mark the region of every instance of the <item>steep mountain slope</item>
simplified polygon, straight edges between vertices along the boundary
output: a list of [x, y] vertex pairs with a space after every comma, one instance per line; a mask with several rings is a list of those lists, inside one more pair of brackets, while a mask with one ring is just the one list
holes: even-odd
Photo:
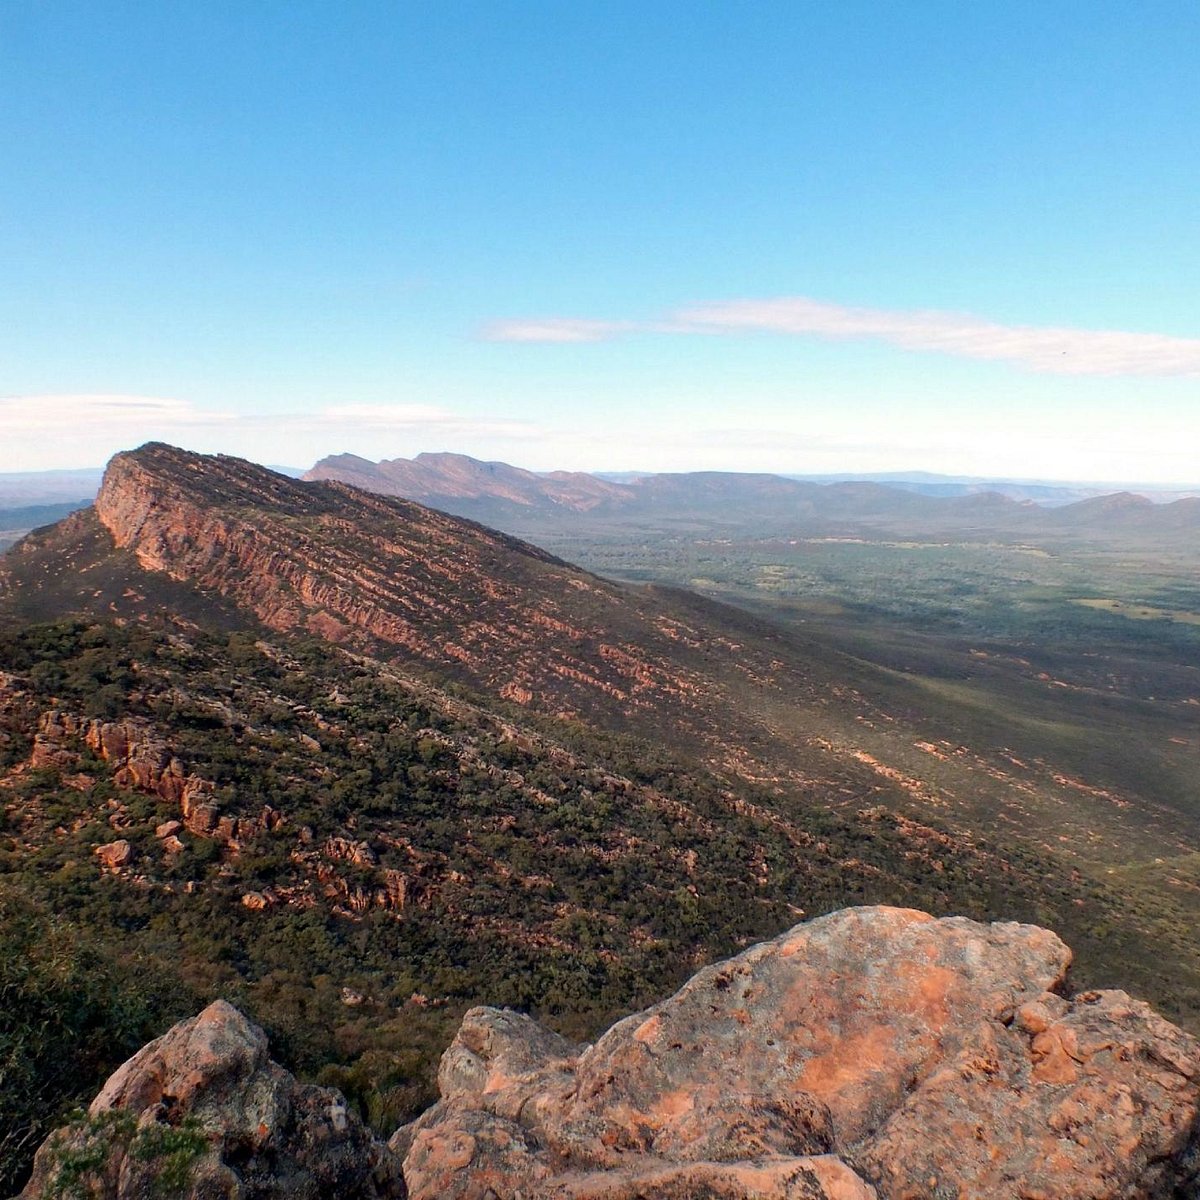
[[158, 445], [112, 460], [95, 511], [119, 547], [130, 549], [142, 566], [224, 597], [275, 630], [303, 630], [403, 663], [424, 666], [507, 700], [545, 712], [666, 738], [720, 771], [821, 796], [872, 797], [924, 816], [933, 810], [968, 814], [967, 831], [985, 816], [1041, 841], [1042, 829], [1029, 827], [1031, 805], [1042, 823], [1085, 825], [1088, 838], [1124, 850], [1156, 825], [1152, 843], [1173, 853], [1191, 850], [1189, 813], [1164, 809], [1134, 821], [1118, 807], [1059, 781], [1060, 764], [1020, 764], [956, 747], [931, 767], [906, 714], [928, 702], [894, 672], [868, 666], [816, 640], [689, 594], [620, 585], [591, 576], [525, 543], [411, 503], [366, 494], [339, 484], [299, 483], [231, 458], [202, 458]]
[[[226, 598], [274, 630], [303, 630], [403, 662], [426, 664], [505, 698], [566, 716], [585, 711], [618, 724], [669, 717], [682, 736], [720, 747], [726, 741], [714, 713], [729, 685], [764, 685], [779, 663], [771, 639], [731, 612], [706, 625], [702, 612], [678, 619], [675, 605], [661, 594], [607, 583], [512, 538], [411, 503], [374, 496], [338, 484], [301, 484], [235, 459], [203, 459], [157, 445], [114, 458], [96, 502], [96, 515], [119, 548], [130, 550], [142, 567]], [[748, 629], [756, 643], [740, 640]]]
[[[985, 823], [1043, 850], [1066, 845], [1100, 863], [1130, 851], [1188, 853], [1192, 848], [1189, 813], [1164, 807], [1132, 813], [1108, 792], [1054, 763], [1018, 762], [1002, 748], [925, 742], [940, 727], [922, 721], [927, 697], [895, 670], [872, 667], [815, 639], [682, 592], [620, 585], [591, 576], [525, 543], [426, 508], [331, 483], [300, 483], [236, 459], [203, 457], [152, 444], [112, 460], [96, 505], [97, 531], [83, 515], [63, 528], [87, 539], [97, 565], [59, 575], [79, 551], [41, 550], [37, 540], [9, 556], [13, 602], [28, 607], [55, 577], [87, 588], [114, 562], [102, 549], [107, 536], [152, 580], [174, 580], [180, 594], [164, 602], [195, 607], [197, 595], [277, 631], [306, 633], [409, 669], [415, 668], [541, 713], [662, 739], [725, 775], [836, 804], [886, 803], [921, 819], [935, 812], [970, 836]], [[144, 611], [159, 584], [125, 585], [107, 601], [119, 611]], [[42, 607], [46, 616], [61, 614], [64, 596]], [[40, 563], [21, 583], [23, 563]]]
[[[301, 483], [240, 461], [151, 445], [113, 459], [95, 507], [27, 538], [0, 561], [0, 795], [5, 813], [0, 874], [50, 922], [72, 923], [126, 994], [142, 995], [151, 961], [171, 986], [141, 1006], [159, 1023], [219, 994], [242, 1001], [284, 1041], [292, 1063], [346, 1089], [382, 1127], [426, 1096], [434, 1057], [463, 1006], [479, 999], [534, 1009], [571, 1034], [587, 1033], [666, 990], [698, 963], [813, 914], [865, 900], [1041, 922], [1062, 930], [1079, 946], [1081, 976], [1128, 983], [1185, 1017], [1200, 1008], [1195, 948], [1171, 898], [1149, 905], [1107, 886], [1102, 854], [1191, 846], [1168, 810], [1154, 832], [1084, 780], [1056, 781], [1054, 763], [1008, 764], [965, 746], [917, 744], [905, 681], [740, 612], [679, 592], [611, 584], [507, 536], [426, 508], [332, 483]], [[23, 995], [46, 991], [19, 960], [0, 960]], [[34, 1044], [28, 1072], [43, 1070]]]

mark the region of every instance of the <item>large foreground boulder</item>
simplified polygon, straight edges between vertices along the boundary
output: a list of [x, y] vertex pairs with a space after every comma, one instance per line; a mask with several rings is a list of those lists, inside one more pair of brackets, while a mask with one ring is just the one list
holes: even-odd
[[398, 1160], [369, 1134], [336, 1090], [301, 1084], [269, 1058], [266, 1035], [232, 1006], [220, 1000], [139, 1051], [112, 1075], [83, 1117], [53, 1134], [38, 1151], [31, 1179], [21, 1200], [74, 1195], [104, 1200], [298, 1200], [402, 1198], [405, 1193]]
[[145, 1047], [110, 1078], [85, 1117], [52, 1135], [39, 1151], [24, 1199], [75, 1196], [104, 1200], [403, 1200], [455, 1200], [1200, 1200], [1200, 1044], [1118, 990], [1070, 995], [1065, 980], [1071, 952], [1054, 934], [1028, 925], [979, 923], [890, 908], [859, 908], [821, 918], [700, 972], [671, 998], [616, 1025], [590, 1047], [574, 1046], [522, 1014], [486, 1008], [469, 1011], [439, 1067], [440, 1102], [381, 1146], [333, 1090], [300, 1084], [268, 1057], [265, 1034], [221, 1001]]
[[613, 1027], [591, 1048], [572, 1047], [524, 1016], [486, 1008], [471, 1010], [440, 1065], [440, 1103], [392, 1138], [414, 1200], [636, 1200], [650, 1197], [817, 1200], [983, 1200], [1102, 1200], [1196, 1195], [1200, 1045], [1142, 1004], [1117, 991], [1063, 994], [1070, 951], [1052, 932], [1013, 923], [987, 925], [889, 908], [859, 908], [820, 918], [701, 972], [668, 1000]]

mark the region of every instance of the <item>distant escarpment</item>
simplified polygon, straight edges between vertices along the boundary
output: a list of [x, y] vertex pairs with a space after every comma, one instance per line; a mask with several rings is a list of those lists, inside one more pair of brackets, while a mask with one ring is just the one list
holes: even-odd
[[[1200, 1101], [1200, 1044], [1121, 991], [1070, 993], [1064, 982], [1071, 953], [1053, 932], [1015, 923], [984, 924], [893, 908], [856, 908], [812, 921], [698, 973], [668, 1000], [617, 1023], [592, 1046], [574, 1046], [518, 1012], [472, 1009], [441, 1062], [438, 1103], [383, 1145], [371, 1141], [335, 1092], [301, 1087], [266, 1058], [264, 1037], [228, 1005], [217, 1004], [144, 1049], [110, 1079], [84, 1120], [52, 1136], [40, 1152], [27, 1200], [61, 1188], [68, 1163], [90, 1196], [124, 1200], [151, 1193], [172, 1170], [173, 1195], [412, 1197], [416, 1200], [691, 1200], [944, 1200], [1108, 1200], [1195, 1195], [1200, 1161], [1195, 1130]], [[174, 1154], [132, 1152], [141, 1141]]]
[[154, 443], [112, 459], [96, 502], [96, 513], [119, 547], [133, 552], [142, 566], [229, 598], [276, 630], [306, 629], [335, 642], [383, 644], [403, 658], [454, 670], [516, 702], [571, 711], [585, 704], [620, 711], [649, 704], [666, 695], [682, 700], [702, 690], [701, 679], [664, 652], [687, 632], [657, 627], [627, 593], [515, 539], [412, 503], [367, 494], [342, 484], [301, 483], [230, 457], [205, 458]]
[[449, 453], [421, 453], [413, 459], [386, 460], [376, 463], [349, 453], [323, 458], [303, 477], [307, 480], [337, 480], [378, 493], [418, 500], [441, 508], [443, 502], [496, 502], [522, 508], [548, 507], [584, 513], [600, 506], [623, 505], [635, 497], [629, 487], [585, 473], [561, 471], [540, 474], [499, 462], [483, 462], [465, 455]]
[[1140, 494], [983, 481], [968, 484], [844, 478], [821, 481], [766, 473], [711, 471], [633, 474], [620, 481], [580, 472], [535, 473], [500, 462], [483, 462], [458, 453], [422, 453], [413, 458], [373, 462], [352, 454], [328, 455], [303, 476], [308, 480], [341, 481], [372, 492], [419, 501], [526, 536], [556, 530], [593, 531], [601, 537], [624, 525], [635, 532], [662, 520], [682, 529], [743, 529], [795, 535], [799, 531], [849, 534], [886, 531], [931, 534], [970, 530], [1008, 537], [1175, 537], [1200, 526], [1200, 499], [1194, 494], [1162, 493], [1158, 502]]

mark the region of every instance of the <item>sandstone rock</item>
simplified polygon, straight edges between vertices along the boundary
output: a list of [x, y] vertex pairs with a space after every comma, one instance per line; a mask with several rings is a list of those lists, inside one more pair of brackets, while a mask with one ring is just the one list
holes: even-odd
[[576, 1177], [561, 1177], [535, 1193], [539, 1200], [744, 1200], [763, 1200], [768, 1197], [785, 1197], [789, 1200], [877, 1200], [877, 1192], [836, 1156], [767, 1159], [734, 1163], [646, 1164], [636, 1168], [592, 1173]]
[[1110, 991], [1080, 997], [1040, 1033], [993, 1023], [980, 1027], [954, 1057], [928, 1078], [865, 1149], [860, 1162], [886, 1195], [905, 1195], [906, 1180], [934, 1177], [970, 1196], [1002, 1196], [1009, 1180], [1019, 1178], [1027, 1195], [1079, 1200], [1110, 1196], [1169, 1196], [1188, 1174], [1181, 1160], [1196, 1118], [1197, 1077], [1200, 1071], [1195, 1041], [1122, 992]]
[[113, 768], [113, 782], [119, 787], [155, 794], [170, 802], [185, 804], [187, 799], [211, 792], [213, 784], [189, 773], [148, 721], [138, 718], [109, 722], [54, 708], [41, 715], [29, 760], [32, 766], [53, 766], [66, 770], [78, 761], [80, 744]]
[[167, 838], [178, 834], [183, 827], [182, 822], [175, 820], [168, 820], [156, 826], [155, 835], [158, 838]]
[[360, 866], [373, 866], [378, 862], [377, 855], [366, 841], [356, 841], [345, 837], [331, 836], [326, 843], [325, 852], [327, 857], [333, 860], [348, 861]]
[[102, 866], [110, 870], [116, 870], [129, 864], [134, 859], [134, 849], [126, 839], [120, 839], [113, 842], [96, 847], [94, 853]]
[[188, 830], [198, 836], [207, 837], [212, 835], [216, 829], [218, 821], [219, 810], [215, 804], [210, 802], [190, 804], [184, 807], [184, 822]]
[[[33, 1175], [21, 1196], [26, 1200], [57, 1194], [63, 1162], [85, 1158], [97, 1164], [81, 1193], [98, 1200], [141, 1200], [152, 1195], [200, 1200], [221, 1196], [243, 1200], [313, 1200], [335, 1196], [353, 1200], [400, 1200], [405, 1193], [397, 1162], [386, 1148], [373, 1140], [336, 1090], [300, 1084], [269, 1058], [265, 1034], [229, 1004], [219, 1001], [142, 1049], [113, 1074], [89, 1108], [87, 1119], [55, 1132], [37, 1152]], [[169, 1147], [183, 1147], [173, 1155], [161, 1151]]]
[[1120, 991], [1065, 995], [1069, 949], [1051, 932], [1010, 922], [990, 925], [890, 908], [861, 908], [820, 918], [699, 973], [671, 998], [614, 1026], [593, 1046], [580, 1051], [518, 1014], [482, 1008], [470, 1011], [440, 1066], [440, 1103], [392, 1137], [414, 1197], [452, 1196], [464, 1200], [668, 1197], [804, 1197], [808, 1200], [933, 1200], [995, 1197], [1098, 1200], [1170, 1195], [1194, 1186], [1195, 1130], [1200, 1110], [1200, 1045]]

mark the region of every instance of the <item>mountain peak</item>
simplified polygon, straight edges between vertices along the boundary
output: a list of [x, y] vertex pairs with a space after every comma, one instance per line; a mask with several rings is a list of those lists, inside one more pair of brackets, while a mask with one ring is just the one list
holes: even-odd
[[321, 459], [303, 478], [310, 480], [340, 480], [380, 494], [401, 496], [440, 507], [487, 501], [528, 509], [536, 507], [585, 511], [606, 503], [621, 503], [631, 498], [630, 488], [583, 473], [560, 471], [543, 475], [499, 461], [482, 461], [463, 454], [448, 452], [422, 452], [412, 459], [399, 458], [375, 463], [345, 455]]
[[340, 482], [293, 480], [239, 459], [195, 454], [152, 443], [112, 459], [96, 502], [96, 514], [118, 548], [132, 552], [142, 567], [232, 601], [273, 630], [304, 630], [393, 658], [432, 664], [509, 698], [569, 713], [585, 702], [624, 714], [655, 699], [686, 697], [699, 686], [680, 671], [673, 641], [658, 628], [654, 597], [606, 583], [522, 541], [412, 502], [359, 490]]

